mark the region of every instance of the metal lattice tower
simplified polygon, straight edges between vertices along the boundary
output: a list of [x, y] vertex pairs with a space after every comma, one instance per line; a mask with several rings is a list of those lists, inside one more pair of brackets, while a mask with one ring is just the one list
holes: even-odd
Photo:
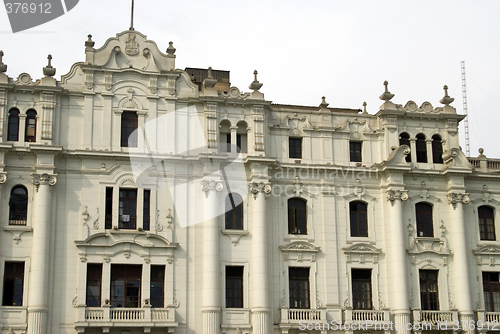
[[469, 132], [468, 115], [467, 102], [466, 81], [465, 65], [465, 61], [461, 61], [461, 70], [462, 86], [463, 108], [463, 112], [465, 115], [464, 123], [465, 133], [466, 157], [470, 157], [470, 149]]

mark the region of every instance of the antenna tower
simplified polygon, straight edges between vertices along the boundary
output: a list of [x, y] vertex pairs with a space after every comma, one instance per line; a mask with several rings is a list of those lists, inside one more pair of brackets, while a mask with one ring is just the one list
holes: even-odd
[[465, 61], [461, 61], [461, 72], [462, 86], [463, 108], [463, 112], [465, 115], [464, 123], [465, 135], [466, 157], [470, 157], [470, 149], [469, 132], [468, 115], [467, 102], [466, 81], [465, 65]]

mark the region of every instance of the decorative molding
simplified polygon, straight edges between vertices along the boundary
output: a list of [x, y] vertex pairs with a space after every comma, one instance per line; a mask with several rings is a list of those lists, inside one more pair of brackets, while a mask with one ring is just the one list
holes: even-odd
[[252, 182], [249, 184], [250, 190], [250, 191], [253, 195], [254, 199], [256, 198], [258, 193], [261, 192], [262, 192], [267, 195], [271, 193], [272, 189], [272, 188], [269, 182]]
[[402, 204], [409, 199], [408, 192], [408, 190], [388, 190], [387, 193], [387, 200], [390, 201], [392, 206], [394, 205], [394, 201], [396, 200], [400, 200]]
[[455, 210], [456, 208], [456, 204], [459, 203], [468, 204], [470, 201], [470, 195], [467, 193], [458, 193], [450, 192], [452, 193], [448, 193], [448, 203], [452, 205]]
[[249, 231], [245, 230], [239, 230], [225, 229], [221, 231], [223, 235], [225, 235], [229, 237], [233, 245], [234, 246], [236, 246], [238, 244], [239, 240], [241, 237], [249, 234]]
[[293, 241], [285, 245], [279, 247], [283, 254], [284, 261], [290, 261], [294, 260], [297, 262], [305, 261], [316, 262], [316, 254], [320, 249], [320, 247], [315, 246], [311, 243], [304, 241]]
[[39, 174], [33, 173], [31, 174], [32, 178], [31, 182], [35, 185], [37, 193], [40, 186], [41, 185], [46, 185], [53, 186], [56, 184], [57, 180], [57, 176], [55, 175], [50, 175], [45, 173], [41, 175]]
[[221, 192], [224, 188], [223, 182], [222, 181], [208, 180], [202, 180], [201, 183], [202, 187], [202, 191], [204, 191], [206, 196], [208, 197], [208, 194], [210, 190], [214, 190], [218, 192]]

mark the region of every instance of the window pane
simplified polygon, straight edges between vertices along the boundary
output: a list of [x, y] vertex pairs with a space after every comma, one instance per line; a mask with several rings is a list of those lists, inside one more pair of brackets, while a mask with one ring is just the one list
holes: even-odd
[[244, 266], [226, 266], [226, 308], [243, 308], [243, 276]]
[[111, 307], [140, 307], [140, 293], [142, 269], [141, 265], [117, 265], [111, 264]]
[[3, 306], [22, 306], [23, 295], [24, 275], [24, 262], [5, 262], [4, 276], [3, 297]]
[[289, 267], [289, 298], [290, 308], [301, 308], [306, 309], [310, 308], [309, 297], [309, 268], [295, 267]]
[[121, 147], [137, 147], [137, 131], [135, 131], [138, 127], [138, 115], [134, 112], [123, 112], [121, 120]]

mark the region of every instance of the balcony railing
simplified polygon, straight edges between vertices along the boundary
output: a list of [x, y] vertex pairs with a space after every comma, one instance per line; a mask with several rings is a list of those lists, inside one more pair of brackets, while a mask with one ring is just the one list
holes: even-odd
[[492, 324], [491, 327], [496, 326], [498, 329], [498, 324], [500, 324], [500, 312], [485, 312], [485, 310], [478, 310], [477, 312], [478, 324], [480, 321], [484, 324], [483, 327], [488, 327], [488, 324]]
[[428, 324], [434, 327], [443, 324], [448, 324], [448, 326], [459, 321], [458, 310], [442, 311], [420, 310], [414, 310], [413, 313], [415, 323], [419, 323]]
[[390, 322], [390, 315], [388, 309], [378, 310], [358, 310], [346, 309], [345, 312], [345, 323], [355, 323], [359, 322], [368, 323], [372, 322], [373, 324], [378, 323]]
[[175, 316], [175, 310], [174, 306], [170, 305], [166, 308], [153, 308], [146, 304], [143, 308], [113, 308], [109, 306], [99, 307], [83, 307], [79, 308], [79, 321], [74, 325], [77, 329], [81, 330], [88, 327], [171, 327], [176, 327]]
[[27, 211], [11, 211], [9, 214], [9, 225], [18, 226], [25, 226], [27, 223]]
[[326, 309], [291, 309], [282, 307], [281, 310], [281, 324], [298, 324], [301, 322], [317, 322], [326, 321]]
[[485, 156], [479, 157], [469, 157], [468, 159], [472, 166], [473, 166], [478, 170], [482, 172], [496, 171], [500, 171], [500, 159], [494, 159], [486, 158]]

